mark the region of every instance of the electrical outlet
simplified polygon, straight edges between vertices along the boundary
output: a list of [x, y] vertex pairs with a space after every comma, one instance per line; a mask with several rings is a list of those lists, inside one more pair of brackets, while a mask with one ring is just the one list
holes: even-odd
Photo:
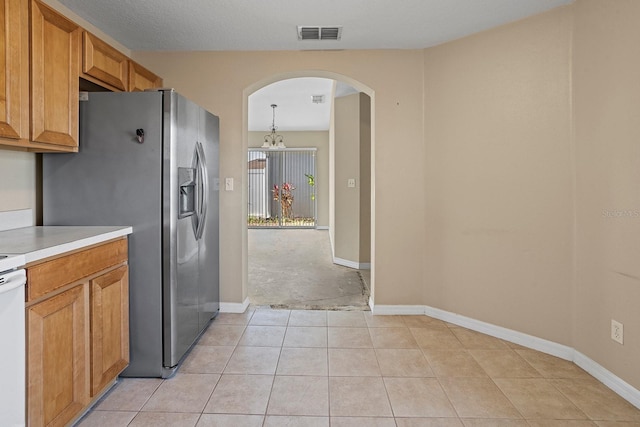
[[619, 344], [623, 344], [623, 337], [624, 333], [623, 328], [623, 324], [617, 321], [612, 319], [611, 322], [611, 339], [619, 343]]

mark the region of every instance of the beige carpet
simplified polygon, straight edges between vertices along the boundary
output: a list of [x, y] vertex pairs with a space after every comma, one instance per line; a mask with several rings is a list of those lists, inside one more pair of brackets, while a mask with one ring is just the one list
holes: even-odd
[[332, 263], [329, 235], [327, 230], [301, 229], [248, 229], [248, 291], [250, 303], [254, 305], [268, 305], [274, 308], [342, 310], [369, 310], [368, 304], [369, 294], [359, 270], [336, 265]]

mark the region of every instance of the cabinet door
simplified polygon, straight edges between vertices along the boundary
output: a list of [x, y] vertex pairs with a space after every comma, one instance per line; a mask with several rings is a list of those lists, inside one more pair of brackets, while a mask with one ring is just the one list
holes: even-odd
[[88, 370], [89, 340], [88, 297], [87, 284], [85, 283], [32, 306], [27, 309], [28, 338], [27, 353], [27, 379], [28, 383], [27, 402], [29, 426], [63, 426], [80, 413], [89, 402], [89, 374]]
[[159, 88], [162, 87], [163, 82], [161, 78], [139, 64], [133, 61], [130, 61], [129, 70], [129, 91], [143, 91], [147, 89]]
[[78, 143], [79, 97], [78, 97], [80, 41], [82, 28], [37, 0], [31, 0], [31, 139], [37, 142], [53, 144], [69, 148], [73, 151], [77, 151]]
[[106, 83], [107, 87], [124, 91], [126, 91], [128, 86], [128, 70], [129, 62], [127, 57], [114, 48], [88, 32], [83, 31], [83, 69], [84, 77], [98, 84]]
[[0, 0], [0, 137], [15, 139], [28, 138], [28, 43], [28, 3], [24, 0]]
[[91, 343], [91, 395], [95, 396], [99, 392], [110, 382], [115, 379], [128, 364], [129, 360], [129, 348], [128, 267], [125, 265], [98, 277], [90, 281]]

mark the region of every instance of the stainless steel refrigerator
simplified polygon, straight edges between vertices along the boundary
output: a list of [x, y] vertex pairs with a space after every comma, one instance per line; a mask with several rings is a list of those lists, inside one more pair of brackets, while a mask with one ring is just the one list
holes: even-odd
[[133, 233], [129, 238], [130, 294], [130, 365], [122, 375], [137, 377], [169, 377], [175, 372], [182, 358], [219, 309], [219, 158], [219, 119], [172, 90], [133, 93], [88, 93], [88, 101], [80, 101], [80, 145], [78, 154], [44, 154], [42, 168], [44, 225], [132, 225]]

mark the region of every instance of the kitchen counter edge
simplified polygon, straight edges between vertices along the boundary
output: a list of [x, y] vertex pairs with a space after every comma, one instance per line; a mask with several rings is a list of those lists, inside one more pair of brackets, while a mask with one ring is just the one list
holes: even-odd
[[[38, 236], [33, 236], [33, 250], [27, 250], [23, 252], [12, 252], [16, 255], [22, 255], [26, 266], [35, 263], [44, 259], [57, 256], [62, 254], [105, 242], [132, 234], [133, 230], [131, 226], [115, 226], [111, 227], [105, 226], [36, 226], [0, 232], [0, 238], [10, 233], [29, 232]], [[47, 243], [47, 234], [54, 231], [58, 241], [66, 230], [70, 236], [79, 235], [81, 237], [62, 242]], [[11, 246], [10, 241], [2, 243]], [[10, 250], [3, 253], [12, 253]]]

